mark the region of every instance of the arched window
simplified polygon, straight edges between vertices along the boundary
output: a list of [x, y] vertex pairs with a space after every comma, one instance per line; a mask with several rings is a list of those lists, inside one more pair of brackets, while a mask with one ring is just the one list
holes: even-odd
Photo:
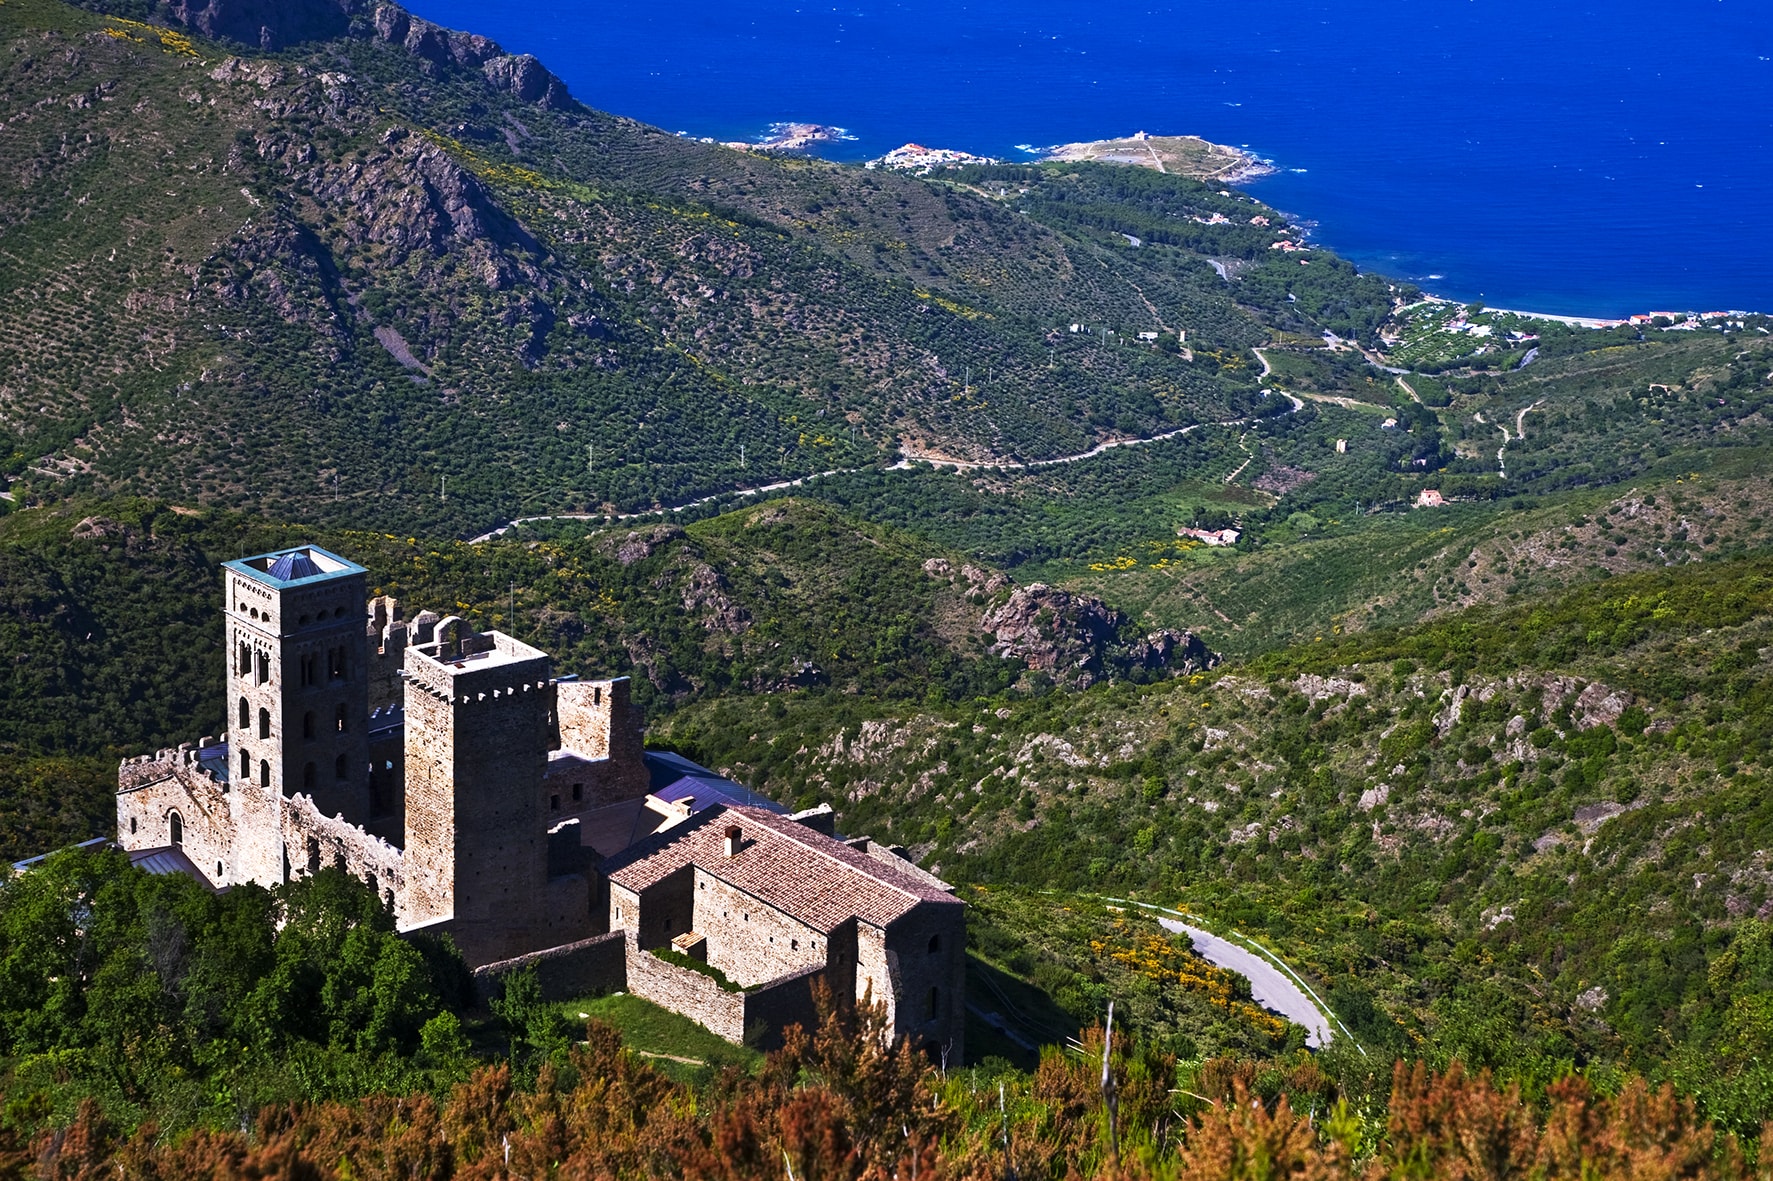
[[258, 718], [259, 739], [267, 739], [271, 737], [271, 719], [268, 709], [260, 708]]
[[303, 723], [303, 735], [304, 739], [313, 740], [316, 736], [316, 717], [313, 711], [309, 711], [305, 713]]
[[238, 708], [238, 727], [241, 737], [244, 737], [250, 724], [250, 708], [247, 698], [243, 696], [239, 699]]
[[257, 664], [256, 683], [263, 684], [270, 680], [269, 670], [269, 661], [268, 654], [262, 651], [257, 653], [256, 666]]
[[348, 775], [348, 760], [346, 755], [340, 754], [335, 762], [335, 777], [341, 780], [346, 779]]
[[303, 779], [303, 785], [305, 789], [312, 790], [316, 785], [316, 766], [313, 762], [309, 762], [304, 766]]
[[271, 784], [271, 772], [269, 762], [261, 759], [259, 766], [260, 784], [264, 787], [269, 787]]
[[237, 659], [236, 670], [237, 674], [244, 677], [251, 672], [251, 651], [249, 647], [244, 641], [239, 641], [237, 647]]
[[940, 950], [940, 939], [939, 934], [931, 936], [928, 945], [928, 953], [932, 955], [938, 954]]
[[933, 1020], [937, 1017], [939, 1010], [939, 990], [936, 986], [929, 989], [928, 1004], [928, 1009], [925, 1020]]
[[348, 730], [347, 717], [347, 708], [345, 704], [341, 703], [336, 706], [335, 718], [336, 730], [339, 733], [344, 733]]
[[177, 811], [169, 812], [170, 844], [177, 846], [182, 845], [183, 835], [183, 827], [182, 818]]
[[243, 749], [239, 753], [239, 776], [244, 781], [250, 780], [251, 772], [250, 754], [247, 750]]
[[132, 836], [137, 833], [137, 818], [131, 816], [130, 821], [130, 832]]

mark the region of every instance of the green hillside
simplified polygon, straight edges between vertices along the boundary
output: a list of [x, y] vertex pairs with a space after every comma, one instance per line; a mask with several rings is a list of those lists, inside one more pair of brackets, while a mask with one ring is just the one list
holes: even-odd
[[150, 501], [70, 502], [0, 516], [0, 646], [11, 655], [12, 675], [0, 682], [0, 856], [22, 856], [108, 830], [117, 758], [223, 730], [219, 561], [305, 540], [330, 546], [372, 570], [372, 593], [398, 595], [411, 615], [428, 608], [510, 632], [553, 653], [560, 673], [633, 676], [637, 701], [654, 716], [689, 701], [730, 694], [775, 701], [795, 689], [810, 689], [875, 700], [952, 701], [1049, 686], [1062, 667], [1075, 685], [1097, 679], [1149, 679], [1209, 656], [1184, 642], [1165, 658], [1132, 619], [1089, 597], [1028, 593], [998, 574], [901, 532], [855, 521], [814, 502], [776, 501], [690, 526], [648, 525], [566, 542], [432, 542], [390, 535], [278, 525], [235, 513], [176, 511]]
[[1752, 1133], [1765, 1110], [1769, 1035], [1760, 1015], [1768, 982], [1768, 751], [1773, 565], [1764, 556], [1629, 575], [1523, 606], [1468, 608], [1427, 626], [1324, 639], [1215, 674], [1157, 685], [1104, 687], [1083, 695], [914, 709], [826, 698], [794, 701], [780, 718], [742, 698], [701, 704], [672, 715], [662, 732], [684, 749], [764, 790], [825, 791], [839, 808], [840, 826], [897, 841], [957, 880], [1124, 894], [1187, 908], [1265, 936], [1313, 974], [1341, 1018], [1380, 1055], [1421, 1053], [1547, 1082], [1571, 1067], [1639, 1069], [1672, 1080], [1733, 1126]]
[[[1, 11], [0, 314], [12, 326], [0, 354], [0, 454], [20, 493], [122, 492], [466, 534], [525, 509], [635, 508], [807, 472], [861, 466], [904, 447], [947, 454], [1045, 456], [1083, 449], [1102, 436], [1235, 416], [1257, 401], [1247, 347], [1268, 335], [1257, 311], [1234, 302], [1202, 254], [1244, 258], [1265, 274], [1270, 239], [1246, 220], [1272, 210], [1179, 177], [1124, 193], [1082, 165], [1019, 186], [941, 183], [694, 143], [563, 100], [531, 100], [441, 50], [415, 49], [361, 15], [344, 35], [261, 53], [45, 0], [14, 0]], [[1165, 216], [1194, 227], [1186, 244], [1137, 250], [1094, 224], [1120, 201], [1125, 217]], [[1280, 276], [1303, 290], [1346, 290], [1373, 320], [1391, 299], [1387, 285], [1327, 266], [1323, 275]], [[1133, 339], [1157, 328], [1188, 330], [1194, 361]], [[1202, 228], [1187, 218], [1229, 209], [1239, 223]]]

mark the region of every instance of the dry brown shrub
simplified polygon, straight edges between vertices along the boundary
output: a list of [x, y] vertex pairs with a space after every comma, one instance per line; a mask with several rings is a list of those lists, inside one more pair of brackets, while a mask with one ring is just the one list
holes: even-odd
[[1487, 1072], [1471, 1079], [1456, 1061], [1445, 1074], [1433, 1073], [1420, 1061], [1411, 1068], [1400, 1063], [1395, 1067], [1386, 1143], [1367, 1171], [1368, 1178], [1443, 1178], [1449, 1181], [1486, 1181], [1525, 1176], [1535, 1160], [1538, 1137], [1535, 1115], [1522, 1101], [1517, 1086], [1498, 1091]]
[[1197, 1083], [1201, 1091], [1208, 1099], [1218, 1101], [1231, 1099], [1240, 1087], [1246, 1093], [1255, 1093], [1256, 1065], [1252, 1060], [1223, 1056], [1207, 1059], [1202, 1063], [1197, 1076]]
[[1309, 1120], [1295, 1113], [1284, 1096], [1271, 1111], [1255, 1098], [1241, 1080], [1233, 1079], [1231, 1094], [1200, 1115], [1191, 1128], [1178, 1155], [1177, 1177], [1186, 1181], [1343, 1181], [1350, 1176], [1348, 1163], [1339, 1144], [1319, 1149], [1316, 1131]]
[[1547, 1180], [1569, 1178], [1575, 1181], [1634, 1181], [1737, 1178], [1746, 1176], [1742, 1161], [1732, 1142], [1719, 1147], [1713, 1128], [1698, 1119], [1692, 1100], [1679, 1098], [1668, 1085], [1655, 1092], [1640, 1078], [1632, 1078], [1613, 1101], [1597, 1099], [1588, 1081], [1572, 1076], [1549, 1088], [1550, 1108], [1539, 1146], [1538, 1164]]

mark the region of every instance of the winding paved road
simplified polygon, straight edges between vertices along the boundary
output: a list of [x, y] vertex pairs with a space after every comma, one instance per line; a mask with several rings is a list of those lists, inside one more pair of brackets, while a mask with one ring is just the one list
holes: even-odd
[[1252, 998], [1258, 1005], [1280, 1014], [1308, 1031], [1307, 1044], [1315, 1048], [1327, 1045], [1334, 1037], [1329, 1021], [1308, 996], [1271, 961], [1254, 951], [1172, 918], [1159, 916], [1158, 921], [1165, 930], [1189, 936], [1198, 955], [1217, 966], [1243, 975], [1250, 981]]

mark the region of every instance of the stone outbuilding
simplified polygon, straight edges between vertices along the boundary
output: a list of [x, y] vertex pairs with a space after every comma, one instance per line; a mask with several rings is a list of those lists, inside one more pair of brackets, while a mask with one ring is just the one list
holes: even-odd
[[[624, 931], [638, 953], [669, 947], [705, 963], [744, 990], [766, 990], [779, 980], [817, 975], [838, 999], [882, 1004], [891, 1033], [959, 1061], [964, 1039], [965, 907], [940, 881], [886, 850], [871, 856], [868, 841], [842, 842], [802, 822], [755, 807], [718, 805], [652, 835], [605, 862], [610, 931]], [[631, 990], [647, 996], [647, 985], [629, 971]]]

